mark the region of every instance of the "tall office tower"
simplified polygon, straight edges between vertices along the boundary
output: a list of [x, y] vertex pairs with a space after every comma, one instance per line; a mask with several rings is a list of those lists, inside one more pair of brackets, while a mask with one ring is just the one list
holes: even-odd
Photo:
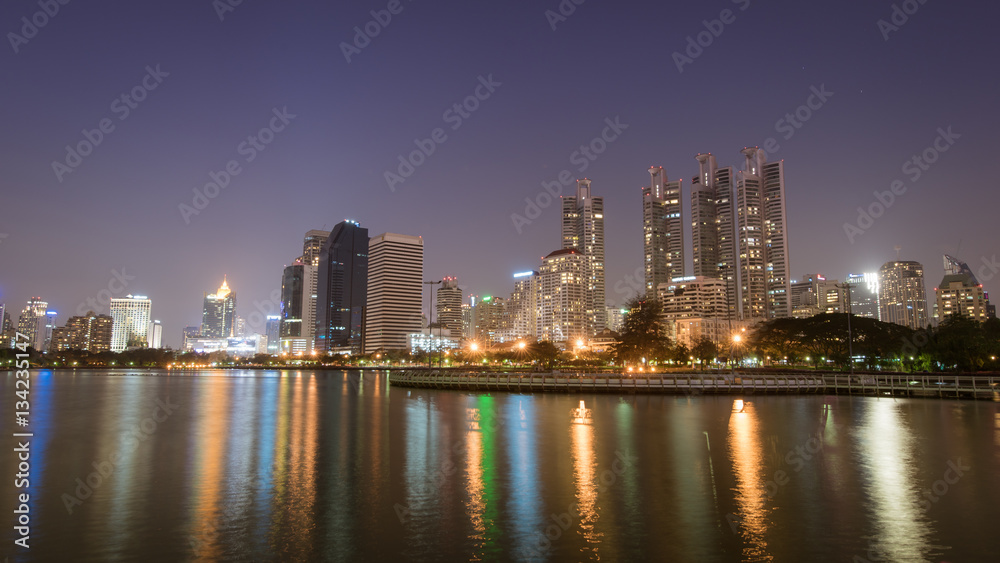
[[505, 331], [503, 341], [510, 341], [525, 338], [536, 338], [538, 333], [539, 310], [541, 298], [541, 289], [539, 273], [535, 271], [514, 273], [514, 288], [506, 304], [505, 317]]
[[584, 300], [586, 323], [583, 335], [590, 337], [604, 330], [606, 326], [604, 218], [603, 198], [591, 196], [591, 181], [587, 179], [577, 180], [577, 189], [576, 196], [563, 196], [562, 233], [562, 249], [575, 249], [586, 257], [584, 274], [586, 294]]
[[111, 348], [111, 352], [121, 352], [131, 348], [141, 348], [147, 345], [148, 326], [150, 321], [151, 302], [146, 296], [134, 296], [130, 294], [123, 298], [112, 298], [110, 305], [111, 316], [113, 320]]
[[644, 257], [646, 290], [647, 297], [655, 298], [657, 286], [661, 283], [667, 283], [684, 275], [684, 254], [683, 223], [681, 197], [681, 180], [669, 182], [662, 167], [651, 167], [649, 171], [651, 179], [650, 186], [643, 188]]
[[345, 220], [334, 227], [321, 250], [318, 272], [315, 351], [324, 354], [342, 351], [360, 355], [363, 348], [365, 303], [367, 296], [369, 265], [369, 241], [368, 230], [355, 221]]
[[310, 264], [318, 267], [323, 247], [331, 232], [320, 230], [310, 230], [305, 234], [303, 246], [303, 255], [300, 260], [306, 264]]
[[768, 163], [764, 152], [756, 147], [742, 149], [745, 157], [745, 168], [737, 173], [737, 214], [741, 308], [742, 317], [746, 319], [769, 319], [786, 317], [791, 314], [790, 299], [790, 281], [788, 269], [787, 234], [783, 171], [783, 161]]
[[[967, 263], [949, 255], [944, 255], [943, 259], [945, 275], [965, 275], [969, 277], [968, 282], [974, 286], [980, 286], [982, 285], [976, 277]], [[984, 290], [983, 295], [985, 302], [983, 306], [986, 318], [996, 318], [995, 306], [990, 303], [989, 293]], [[937, 317], [937, 312], [934, 316]]]
[[201, 336], [207, 338], [227, 338], [235, 336], [236, 325], [235, 320], [235, 315], [236, 302], [235, 293], [229, 289], [225, 276], [223, 283], [215, 294], [204, 294], [203, 317], [201, 329]]
[[189, 326], [184, 328], [182, 334], [182, 338], [180, 350], [187, 350], [188, 346], [187, 344], [189, 340], [200, 338], [200, 326]]
[[540, 319], [538, 331], [538, 339], [562, 343], [573, 342], [578, 339], [586, 339], [592, 336], [589, 332], [587, 278], [589, 261], [587, 256], [572, 248], [565, 248], [551, 253], [544, 258], [540, 270], [541, 296]]
[[925, 329], [928, 323], [927, 306], [923, 268], [920, 263], [913, 261], [892, 261], [884, 263], [879, 272], [879, 295], [880, 317], [881, 321], [907, 326], [915, 330]]
[[110, 351], [113, 329], [113, 320], [111, 316], [97, 314], [90, 310], [86, 315], [69, 317], [64, 327], [60, 327], [54, 330], [50, 349], [55, 351], [74, 350], [81, 350], [96, 353]]
[[53, 331], [57, 329], [57, 322], [56, 318], [57, 312], [52, 310], [47, 310], [45, 316], [38, 319], [38, 328], [36, 334], [36, 344], [34, 347], [38, 350], [48, 351], [51, 347]]
[[316, 323], [316, 293], [317, 267], [297, 259], [293, 264], [286, 267], [282, 275], [280, 346], [281, 352], [293, 354], [311, 354], [314, 350]]
[[462, 338], [471, 339], [475, 339], [475, 309], [474, 304], [468, 303], [463, 303], [461, 307], [462, 321], [461, 334]]
[[457, 278], [453, 277], [445, 277], [442, 281], [442, 285], [437, 290], [436, 315], [438, 325], [450, 331], [451, 336], [458, 336], [462, 328], [462, 291], [458, 286]]
[[[281, 350], [280, 343], [281, 315], [269, 315], [266, 317], [265, 330], [265, 335], [267, 339], [267, 354], [279, 354]], [[314, 325], [313, 330], [316, 330]]]
[[[45, 339], [44, 330], [45, 317], [48, 307], [47, 302], [41, 301], [41, 297], [32, 297], [22, 311], [19, 317], [18, 322], [17, 332], [27, 337], [28, 346], [32, 347], [41, 352], [45, 351], [45, 348], [38, 348], [38, 345], [43, 344]], [[41, 342], [39, 342], [39, 325], [41, 321]]]
[[408, 334], [422, 332], [421, 321], [424, 247], [422, 237], [390, 233], [385, 233], [372, 238], [369, 244], [369, 270], [364, 339], [365, 354], [379, 350], [406, 350], [408, 346]]
[[847, 283], [851, 285], [851, 311], [854, 315], [879, 320], [879, 305], [878, 300], [879, 288], [878, 273], [865, 273], [863, 274], [848, 274], [847, 279]]
[[694, 277], [721, 278], [727, 287], [727, 318], [738, 319], [739, 313], [735, 208], [733, 197], [733, 171], [731, 167], [718, 168], [716, 159], [711, 153], [702, 153], [695, 156], [699, 163], [699, 176], [692, 178], [692, 245]]
[[935, 291], [936, 302], [934, 312], [935, 323], [939, 323], [953, 317], [964, 317], [982, 322], [989, 318], [988, 309], [989, 302], [981, 284], [976, 280], [975, 276], [968, 273], [957, 273], [955, 274], [946, 274]]
[[162, 323], [158, 320], [154, 320], [149, 323], [147, 330], [147, 348], [156, 349], [162, 348]]

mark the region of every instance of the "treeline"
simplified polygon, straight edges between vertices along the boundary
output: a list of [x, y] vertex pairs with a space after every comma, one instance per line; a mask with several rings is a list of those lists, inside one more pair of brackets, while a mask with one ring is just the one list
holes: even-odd
[[822, 314], [803, 319], [785, 318], [769, 321], [752, 332], [748, 342], [749, 351], [766, 365], [784, 362], [819, 366], [832, 365], [841, 369], [850, 369], [850, 352], [856, 359], [856, 366], [871, 370], [936, 371], [953, 371], [970, 372], [1000, 369], [1000, 319], [990, 319], [983, 323], [964, 317], [949, 318], [936, 328], [929, 327], [919, 330], [852, 315], [848, 332], [848, 314]]

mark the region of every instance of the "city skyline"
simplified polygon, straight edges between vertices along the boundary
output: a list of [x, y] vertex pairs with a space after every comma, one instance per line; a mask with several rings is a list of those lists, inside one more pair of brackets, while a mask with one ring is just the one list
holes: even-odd
[[[606, 6], [588, 3], [554, 27], [539, 8], [407, 4], [384, 31], [347, 62], [341, 48], [377, 7], [243, 5], [221, 18], [203, 3], [119, 7], [111, 17], [94, 8], [66, 6], [52, 22], [3, 59], [10, 76], [52, 92], [71, 89], [75, 96], [37, 96], [28, 88], [9, 91], [10, 129], [1, 184], [6, 205], [0, 209], [0, 301], [16, 312], [31, 296], [42, 296], [62, 321], [90, 310], [108, 315], [107, 296], [148, 295], [165, 329], [164, 343], [179, 348], [181, 328], [200, 323], [198, 297], [226, 274], [240, 294], [241, 316], [268, 302], [306, 233], [350, 217], [376, 230], [421, 235], [426, 242], [425, 278], [458, 277], [468, 293], [508, 295], [511, 273], [538, 268], [539, 258], [559, 246], [558, 206], [544, 186], [569, 196], [574, 179], [591, 178], [606, 204], [606, 298], [616, 304], [642, 289], [642, 211], [635, 188], [648, 184], [650, 164], [685, 182], [699, 173], [695, 155], [711, 151], [723, 167], [740, 168], [739, 147], [758, 146], [786, 167], [790, 275], [816, 271], [841, 280], [850, 272], [872, 272], [896, 257], [925, 265], [928, 294], [943, 276], [939, 256], [952, 254], [991, 274], [979, 280], [996, 295], [995, 193], [987, 169], [1000, 119], [991, 107], [992, 77], [962, 72], [951, 60], [986, 61], [980, 45], [953, 41], [954, 37], [990, 37], [987, 18], [942, 17], [963, 6], [926, 5], [899, 30], [886, 34], [876, 23], [891, 16], [890, 4], [838, 7], [748, 3], [731, 5], [737, 17], [703, 52], [678, 68], [676, 58], [723, 6]], [[104, 118], [114, 127], [71, 171], [57, 176], [52, 165], [99, 127]], [[422, 145], [427, 151], [403, 182], [387, 186], [385, 176]], [[19, 34], [20, 19], [38, 9], [31, 3], [0, 7], [0, 21]], [[634, 33], [635, 22], [655, 18], [668, 22], [656, 38]], [[26, 210], [51, 197], [60, 203], [44, 207], [48, 228], [39, 230]], [[741, 85], [738, 98], [725, 89], [696, 88], [721, 74]], [[512, 52], [495, 51], [510, 27], [526, 30]], [[227, 186], [213, 197], [195, 195], [214, 177]], [[429, 60], [441, 61], [435, 81], [418, 80]], [[746, 48], [768, 64], [736, 66]], [[551, 84], [590, 81], [568, 96]], [[270, 142], [261, 150], [242, 144], [249, 134]], [[132, 108], [119, 99], [134, 92], [144, 99]], [[686, 272], [692, 272], [690, 237], [685, 237]], [[233, 104], [208, 104], [206, 91]], [[441, 40], [427, 41], [427, 29], [445, 32]], [[191, 38], [188, 46], [175, 46], [177, 32]], [[876, 217], [859, 216], [858, 208], [880, 210]], [[491, 248], [489, 260], [474, 258], [480, 248]], [[683, 217], [691, 218], [690, 199], [684, 195]], [[473, 97], [460, 112], [448, 111]]]

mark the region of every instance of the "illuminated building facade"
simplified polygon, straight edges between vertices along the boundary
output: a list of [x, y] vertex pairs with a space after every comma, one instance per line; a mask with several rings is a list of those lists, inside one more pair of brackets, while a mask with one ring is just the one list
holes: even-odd
[[336, 225], [330, 233], [321, 250], [318, 269], [315, 350], [321, 354], [344, 351], [354, 354], [361, 354], [364, 334], [364, 317], [368, 285], [369, 257], [369, 241], [368, 230], [354, 221], [346, 220]]
[[669, 182], [663, 167], [651, 167], [649, 171], [651, 180], [650, 185], [642, 189], [643, 207], [644, 265], [647, 297], [655, 298], [659, 284], [668, 283], [673, 279], [684, 277], [684, 229], [681, 199], [681, 180]]
[[605, 280], [604, 206], [602, 197], [593, 197], [591, 193], [591, 181], [587, 179], [577, 181], [576, 196], [562, 196], [562, 249], [567, 250], [572, 249], [585, 257], [583, 274], [585, 295], [583, 303], [585, 318], [583, 336], [590, 337], [604, 330], [606, 322]]
[[110, 305], [110, 315], [113, 319], [111, 349], [112, 352], [121, 352], [129, 349], [146, 347], [148, 342], [148, 329], [150, 322], [151, 300], [144, 296], [138, 296], [128, 295], [124, 298], [112, 298]]
[[236, 299], [235, 294], [230, 289], [224, 276], [223, 283], [215, 294], [205, 294], [203, 308], [203, 316], [201, 328], [201, 336], [208, 338], [226, 338], [234, 336], [236, 327], [235, 319]]
[[920, 263], [913, 261], [892, 261], [884, 264], [879, 270], [879, 301], [881, 321], [902, 325], [915, 330], [926, 328], [928, 324], [927, 303], [924, 279], [924, 269]]
[[408, 335], [422, 330], [421, 311], [423, 283], [423, 266], [424, 246], [422, 237], [390, 233], [386, 233], [371, 238], [368, 249], [369, 266], [364, 335], [364, 350], [366, 354], [380, 350], [406, 350], [408, 346]]

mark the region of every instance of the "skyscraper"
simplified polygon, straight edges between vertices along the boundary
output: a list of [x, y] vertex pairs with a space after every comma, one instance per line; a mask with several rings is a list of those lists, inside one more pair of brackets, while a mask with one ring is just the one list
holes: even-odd
[[576, 196], [562, 196], [562, 249], [575, 249], [584, 256], [584, 272], [585, 294], [584, 298], [585, 324], [583, 334], [588, 337], [592, 336], [604, 330], [606, 326], [604, 218], [603, 198], [591, 196], [591, 181], [587, 179], [577, 180], [577, 189]]
[[541, 291], [540, 277], [538, 271], [527, 271], [514, 274], [514, 289], [506, 304], [505, 316], [508, 318], [504, 324], [506, 329], [503, 340], [508, 341], [523, 338], [537, 338], [540, 313]]
[[882, 321], [907, 326], [915, 330], [926, 328], [928, 321], [923, 267], [920, 263], [913, 261], [893, 261], [885, 263], [879, 270], [879, 294], [880, 316]]
[[[44, 343], [45, 338], [44, 331], [45, 318], [48, 307], [48, 302], [41, 301], [41, 297], [32, 297], [20, 314], [18, 321], [17, 332], [27, 337], [26, 343], [30, 346], [41, 352], [45, 351], [45, 348], [40, 348]], [[41, 332], [39, 329], [39, 324], [41, 324]]]
[[873, 319], [879, 320], [879, 305], [878, 301], [879, 287], [878, 273], [865, 273], [863, 274], [848, 274], [846, 282], [852, 286], [851, 293], [851, 312], [855, 315]]
[[421, 309], [423, 282], [423, 260], [424, 252], [423, 239], [418, 236], [386, 233], [371, 238], [368, 248], [369, 271], [365, 317], [364, 350], [366, 354], [380, 350], [406, 350], [408, 346], [408, 335], [422, 331]]
[[647, 297], [655, 298], [658, 285], [662, 283], [669, 283], [672, 279], [684, 276], [684, 253], [683, 222], [681, 198], [681, 180], [669, 182], [662, 167], [651, 167], [649, 171], [651, 179], [650, 186], [643, 188], [643, 208], [644, 254], [646, 293]]
[[323, 354], [339, 351], [348, 351], [353, 354], [361, 354], [364, 331], [364, 316], [367, 296], [369, 263], [369, 243], [368, 230], [355, 221], [345, 220], [334, 227], [324, 244], [319, 256], [317, 295], [316, 326], [316, 351]]
[[765, 152], [752, 146], [741, 151], [745, 158], [745, 167], [737, 175], [737, 224], [742, 317], [746, 319], [770, 319], [791, 316], [790, 289], [783, 161], [767, 163]]
[[265, 333], [267, 340], [267, 354], [276, 354], [280, 353], [280, 339], [281, 317], [280, 315], [270, 315], [266, 316]]
[[692, 179], [691, 203], [692, 207], [692, 236], [693, 276], [722, 279], [726, 287], [727, 317], [735, 319], [739, 318], [736, 245], [735, 210], [733, 198], [733, 171], [731, 167], [719, 168], [715, 156], [709, 153], [702, 153], [695, 156], [699, 163], [699, 175]]
[[315, 315], [316, 303], [317, 267], [310, 262], [304, 262], [299, 259], [284, 269], [282, 278], [281, 301], [281, 327], [280, 331], [281, 345], [281, 352], [295, 354], [311, 354], [314, 350], [316, 323]]
[[151, 300], [144, 296], [134, 296], [130, 294], [123, 298], [112, 298], [110, 305], [110, 310], [113, 321], [112, 329], [111, 352], [121, 352], [127, 349], [146, 347], [151, 307]]
[[203, 317], [201, 329], [201, 336], [207, 338], [227, 338], [235, 336], [236, 325], [235, 320], [235, 314], [236, 302], [235, 293], [229, 289], [225, 276], [223, 283], [215, 294], [204, 294]]
[[305, 234], [303, 246], [303, 255], [301, 259], [304, 263], [318, 266], [322, 252], [323, 247], [330, 233], [322, 230], [310, 230]]
[[457, 278], [453, 277], [445, 277], [442, 281], [442, 285], [437, 290], [436, 316], [438, 324], [449, 331], [452, 336], [460, 336], [462, 327], [462, 291], [458, 285]]
[[162, 347], [162, 323], [158, 320], [154, 320], [149, 323], [147, 330], [147, 347], [153, 349], [158, 349]]
[[589, 258], [574, 248], [565, 248], [553, 252], [544, 258], [540, 270], [541, 300], [538, 339], [561, 343], [572, 342], [578, 339], [587, 339], [594, 335], [588, 332], [589, 321], [587, 311], [587, 274]]
[[988, 311], [989, 302], [982, 286], [974, 276], [967, 273], [958, 273], [954, 274], [946, 274], [935, 291], [936, 302], [934, 312], [934, 321], [939, 323], [953, 317], [962, 317], [982, 322], [989, 318]]

